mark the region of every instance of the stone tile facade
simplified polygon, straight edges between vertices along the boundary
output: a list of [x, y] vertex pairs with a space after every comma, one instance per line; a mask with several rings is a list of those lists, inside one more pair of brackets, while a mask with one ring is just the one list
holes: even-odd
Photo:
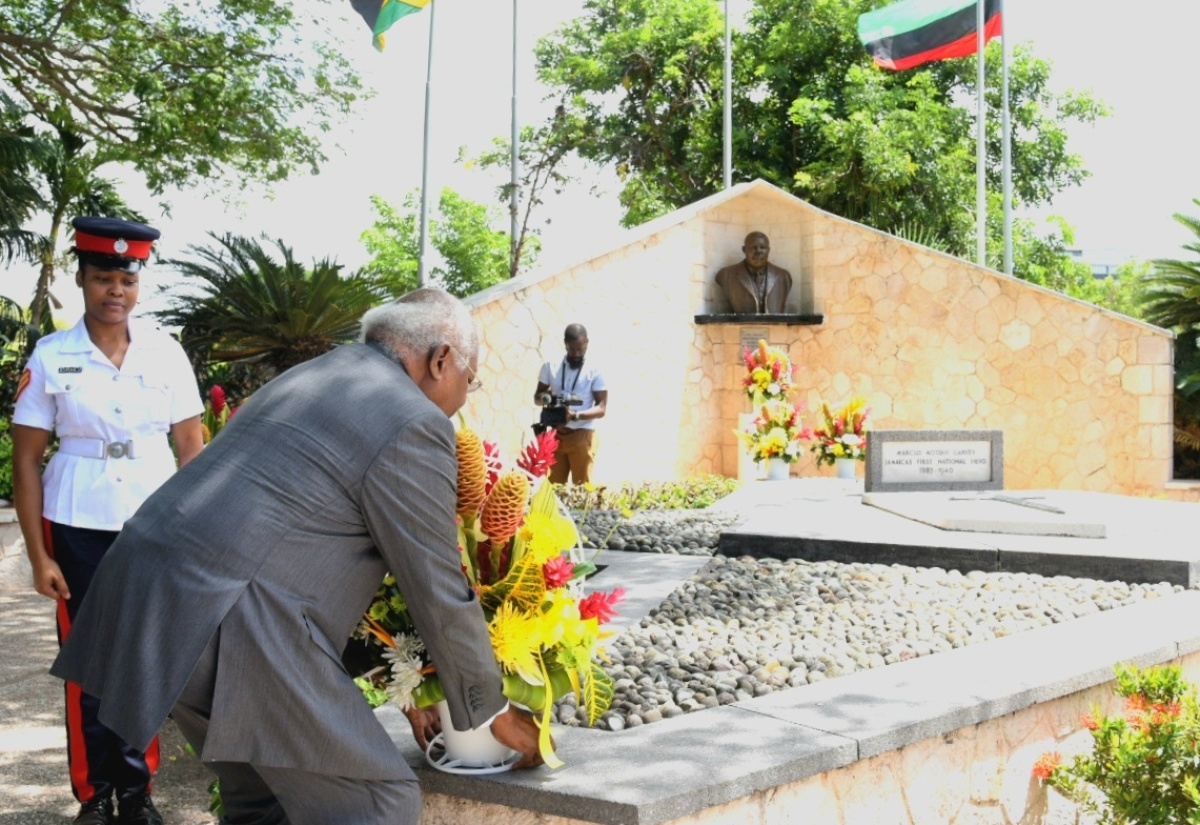
[[[600, 451], [596, 474], [600, 483], [671, 479], [699, 473], [738, 475], [737, 416], [750, 410], [740, 391], [742, 336], [760, 328], [798, 364], [798, 398], [812, 410], [824, 399], [836, 405], [859, 393], [868, 399], [876, 428], [986, 428], [1003, 430], [1006, 486], [1013, 489], [1063, 488], [1143, 495], [1169, 495], [1172, 451], [1173, 337], [1169, 332], [830, 215], [758, 180], [706, 199], [633, 231], [626, 245], [597, 254], [561, 271], [513, 280], [470, 298], [486, 347], [479, 372], [489, 390], [473, 395], [464, 413], [467, 420], [513, 455], [537, 416], [532, 397], [541, 361], [562, 358], [562, 329], [570, 322], [584, 323], [590, 334], [589, 358], [601, 363], [610, 386], [610, 413], [599, 425]], [[696, 325], [695, 316], [729, 311], [713, 278], [720, 267], [740, 260], [742, 240], [752, 229], [768, 233], [772, 262], [790, 271], [794, 282], [788, 310], [823, 315], [820, 325]], [[800, 475], [831, 474], [807, 456], [792, 467]]]

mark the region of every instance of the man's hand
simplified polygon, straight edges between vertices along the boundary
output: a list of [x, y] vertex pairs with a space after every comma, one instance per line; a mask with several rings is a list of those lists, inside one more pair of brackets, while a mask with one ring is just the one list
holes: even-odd
[[538, 747], [539, 728], [533, 716], [529, 711], [510, 705], [509, 709], [495, 718], [491, 725], [492, 734], [500, 743], [522, 754], [522, 759], [514, 766], [518, 769], [535, 767], [544, 763]]
[[415, 739], [422, 750], [426, 749], [429, 743], [441, 730], [440, 716], [435, 705], [424, 708], [413, 707], [405, 709], [404, 713], [408, 719]]

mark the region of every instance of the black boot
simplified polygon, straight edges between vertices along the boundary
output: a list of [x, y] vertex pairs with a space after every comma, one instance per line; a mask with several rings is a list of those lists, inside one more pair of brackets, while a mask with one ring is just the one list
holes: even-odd
[[82, 804], [79, 813], [72, 821], [72, 825], [110, 825], [114, 822], [113, 815], [113, 800], [108, 796], [94, 798]]
[[154, 805], [148, 792], [142, 792], [120, 799], [118, 825], [163, 825], [163, 818]]

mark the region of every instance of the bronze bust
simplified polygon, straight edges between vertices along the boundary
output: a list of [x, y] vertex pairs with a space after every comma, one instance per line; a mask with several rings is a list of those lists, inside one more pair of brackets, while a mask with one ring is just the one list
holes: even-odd
[[742, 248], [744, 261], [722, 268], [716, 275], [717, 282], [722, 288], [729, 302], [733, 314], [777, 314], [785, 312], [786, 300], [792, 285], [792, 278], [788, 271], [769, 263], [768, 259], [770, 248], [769, 240], [764, 233], [755, 231], [747, 235]]

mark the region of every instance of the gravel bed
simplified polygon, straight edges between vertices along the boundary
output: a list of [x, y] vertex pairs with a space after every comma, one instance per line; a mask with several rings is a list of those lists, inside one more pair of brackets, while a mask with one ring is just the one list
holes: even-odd
[[616, 550], [713, 556], [721, 533], [740, 517], [732, 513], [710, 512], [703, 510], [645, 510], [634, 513], [627, 517], [617, 510], [593, 510], [572, 513], [581, 536], [583, 547], [590, 548], [605, 547]]
[[[880, 667], [1163, 596], [1184, 589], [1165, 583], [1151, 585], [1016, 573], [967, 572], [896, 565], [715, 557], [693, 577], [681, 585], [654, 613], [613, 641], [607, 670], [614, 678], [615, 700], [596, 728], [620, 730], [874, 667]], [[648, 552], [713, 555], [719, 533], [737, 517], [702, 511], [643, 511], [626, 520], [617, 513], [589, 513], [581, 531], [599, 543], [610, 530], [609, 547]], [[584, 724], [583, 714], [569, 695], [555, 707], [560, 724]]]

